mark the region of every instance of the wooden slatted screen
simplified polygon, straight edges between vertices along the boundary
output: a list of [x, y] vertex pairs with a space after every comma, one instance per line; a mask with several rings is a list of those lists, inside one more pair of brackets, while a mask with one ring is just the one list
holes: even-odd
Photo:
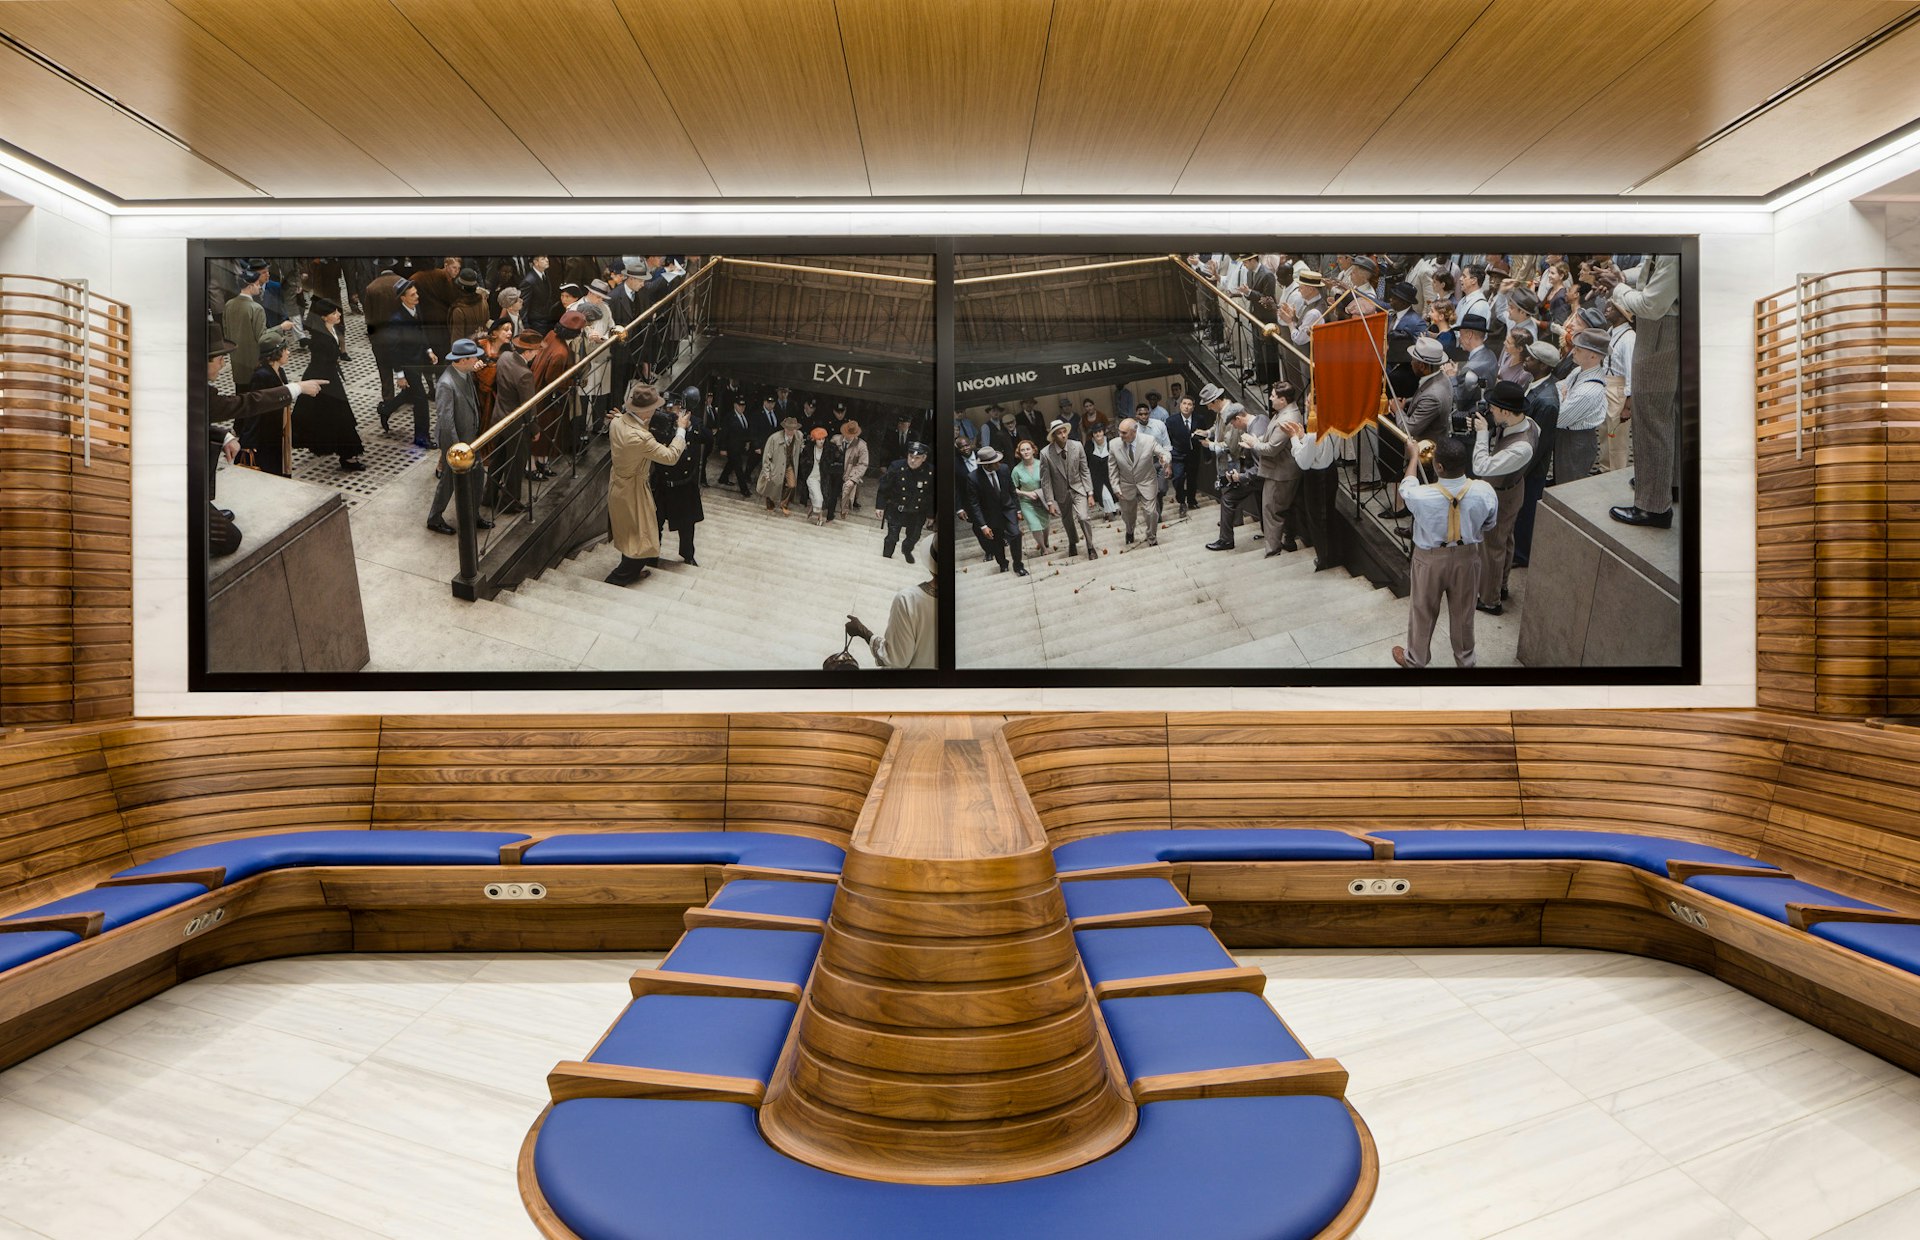
[[1913, 650], [1920, 633], [1920, 441], [1910, 424], [1920, 417], [1920, 269], [1860, 269], [1812, 278], [1758, 302], [1756, 323], [1759, 586], [1758, 704], [1778, 709], [1845, 717], [1912, 713], [1920, 708], [1920, 662]]
[[59, 280], [0, 274], [0, 726], [61, 724], [125, 718], [132, 706], [131, 521], [131, 331], [128, 307]]
[[0, 746], [0, 819], [7, 829], [0, 833], [0, 914], [12, 913], [85, 888], [115, 870], [131, 864], [120, 816], [97, 733], [28, 736]]
[[1008, 720], [1003, 733], [1031, 800], [1053, 844], [1111, 831], [1168, 827], [1171, 817], [1171, 791], [1167, 755], [1167, 715], [1147, 712], [1095, 713], [1021, 716]]
[[763, 830], [805, 835], [843, 845], [849, 840], [893, 729], [883, 719], [833, 715], [737, 714], [727, 717], [725, 824], [729, 830]]

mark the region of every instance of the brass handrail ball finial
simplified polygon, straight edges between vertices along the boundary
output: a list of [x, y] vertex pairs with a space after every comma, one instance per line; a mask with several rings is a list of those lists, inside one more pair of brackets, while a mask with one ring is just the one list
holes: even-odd
[[[475, 452], [470, 444], [462, 442], [449, 449], [447, 455], [448, 464], [456, 472], [463, 473], [469, 471], [475, 463]], [[1430, 452], [1431, 445], [1427, 445]]]

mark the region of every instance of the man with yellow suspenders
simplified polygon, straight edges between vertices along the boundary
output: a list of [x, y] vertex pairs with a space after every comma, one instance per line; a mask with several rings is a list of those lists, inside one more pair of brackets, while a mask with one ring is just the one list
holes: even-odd
[[1392, 658], [1404, 669], [1428, 666], [1433, 631], [1444, 598], [1447, 609], [1454, 660], [1458, 667], [1475, 666], [1474, 623], [1482, 569], [1480, 543], [1497, 522], [1499, 501], [1488, 482], [1466, 477], [1470, 451], [1462, 440], [1444, 436], [1436, 442], [1433, 461], [1438, 477], [1432, 485], [1419, 482], [1419, 454], [1409, 450], [1406, 477], [1400, 488], [1401, 501], [1412, 514], [1414, 543], [1409, 584], [1410, 613], [1407, 647], [1393, 647]]

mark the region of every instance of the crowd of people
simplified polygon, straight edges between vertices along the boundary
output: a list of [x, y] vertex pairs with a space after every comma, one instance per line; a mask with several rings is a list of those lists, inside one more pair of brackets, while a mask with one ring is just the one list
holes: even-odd
[[[1036, 398], [956, 416], [957, 521], [971, 528], [985, 560], [1024, 576], [1026, 554], [1053, 554], [1060, 525], [1069, 555], [1095, 556], [1095, 520], [1120, 525], [1126, 542], [1156, 543], [1168, 495], [1183, 518], [1207, 495], [1219, 505], [1218, 533], [1208, 550], [1232, 550], [1237, 526], [1252, 519], [1269, 557], [1311, 546], [1317, 570], [1342, 562], [1342, 523], [1333, 517], [1338, 468], [1379, 470], [1355, 482], [1386, 491], [1388, 518], [1412, 548], [1409, 641], [1394, 656], [1403, 667], [1425, 667], [1435, 619], [1446, 604], [1457, 664], [1474, 665], [1473, 616], [1506, 614], [1513, 571], [1529, 563], [1535, 510], [1546, 488], [1610, 471], [1627, 473], [1610, 518], [1630, 526], [1670, 529], [1677, 500], [1679, 266], [1675, 256], [1582, 254], [1275, 254], [1188, 254], [1186, 263], [1213, 288], [1196, 290], [1195, 317], [1246, 401], [1208, 383], [1195, 395], [1116, 388], [1111, 402], [1059, 398], [1057, 412], [1043, 415]], [[1313, 329], [1323, 323], [1386, 313], [1383, 371], [1387, 415], [1405, 436], [1366, 431], [1367, 447], [1311, 430]], [[1433, 503], [1468, 509], [1457, 533], [1451, 512], [1434, 516]], [[1491, 523], [1481, 526], [1478, 509], [1492, 495]], [[1435, 481], [1420, 481], [1423, 458]]]

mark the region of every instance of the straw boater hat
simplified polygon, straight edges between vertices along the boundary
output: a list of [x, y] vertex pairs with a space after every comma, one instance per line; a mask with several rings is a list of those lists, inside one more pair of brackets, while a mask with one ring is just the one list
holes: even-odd
[[1052, 422], [1048, 428], [1048, 438], [1051, 439], [1063, 430], [1071, 431], [1072, 424], [1064, 420], [1057, 419]]

